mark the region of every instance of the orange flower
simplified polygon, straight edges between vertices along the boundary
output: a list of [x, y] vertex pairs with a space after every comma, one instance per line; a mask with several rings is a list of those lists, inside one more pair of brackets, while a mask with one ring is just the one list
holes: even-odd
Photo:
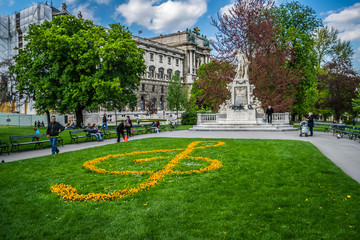
[[[135, 174], [151, 174], [149, 178], [138, 186], [130, 189], [125, 189], [110, 193], [98, 193], [78, 194], [77, 189], [69, 185], [62, 183], [51, 186], [51, 192], [55, 193], [62, 197], [64, 201], [70, 202], [79, 201], [85, 201], [89, 200], [96, 201], [101, 201], [112, 200], [145, 191], [156, 185], [159, 181], [163, 180], [166, 175], [171, 174], [183, 174], [200, 173], [213, 170], [220, 168], [222, 164], [219, 160], [202, 157], [189, 156], [190, 153], [196, 149], [204, 149], [210, 147], [217, 147], [225, 144], [224, 142], [206, 141], [196, 141], [191, 143], [185, 148], [180, 149], [162, 150], [140, 151], [133, 152], [114, 155], [110, 155], [85, 162], [83, 166], [89, 170], [104, 174], [113, 174], [117, 175], [120, 174], [124, 175]], [[173, 158], [160, 170], [156, 172], [152, 171], [109, 171], [105, 169], [97, 168], [96, 164], [112, 158], [151, 153], [163, 153], [172, 152], [174, 151], [182, 151]], [[198, 170], [178, 171], [174, 171], [174, 168], [179, 165], [181, 159], [189, 159], [206, 161], [210, 163], [210, 165]], [[149, 161], [160, 159], [169, 159], [170, 157], [158, 156], [160, 157], [137, 159], [133, 161], [136, 163], [143, 163]], [[217, 143], [213, 145], [197, 146], [202, 143]]]

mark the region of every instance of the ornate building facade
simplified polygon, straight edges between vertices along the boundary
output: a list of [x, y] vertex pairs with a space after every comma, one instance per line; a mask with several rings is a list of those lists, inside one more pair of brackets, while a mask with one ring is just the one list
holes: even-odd
[[[157, 109], [161, 111], [165, 111], [167, 104], [167, 96], [170, 79], [174, 73], [178, 75], [185, 85], [191, 86], [196, 76], [197, 70], [202, 63], [206, 63], [210, 61], [210, 46], [206, 36], [200, 35], [198, 29], [191, 30], [187, 29], [186, 31], [179, 31], [173, 34], [163, 35], [147, 39], [136, 36], [132, 36], [138, 46], [145, 50], [144, 60], [147, 68], [141, 79], [141, 83], [137, 92], [138, 96], [138, 103], [135, 112], [144, 112], [146, 103], [149, 101], [154, 104]], [[27, 32], [30, 24], [41, 24], [45, 21], [51, 21], [54, 16], [70, 14], [66, 11], [66, 6], [64, 3], [61, 11], [45, 3], [43, 4], [37, 4], [22, 11], [9, 16], [0, 15], [0, 61], [13, 56], [19, 52], [13, 49], [16, 47], [21, 48], [26, 44], [23, 39]], [[12, 112], [16, 111], [27, 114], [34, 114], [37, 112], [32, 107], [31, 100], [26, 100], [26, 104], [22, 104], [16, 103], [19, 107], [5, 109], [0, 107], [0, 112], [5, 111]], [[100, 108], [99, 111], [105, 110]], [[82, 17], [80, 12], [79, 17]]]

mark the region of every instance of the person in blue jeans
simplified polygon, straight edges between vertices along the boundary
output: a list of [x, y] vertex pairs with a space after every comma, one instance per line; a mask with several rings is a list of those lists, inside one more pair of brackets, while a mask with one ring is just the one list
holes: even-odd
[[101, 129], [100, 130], [101, 132], [104, 127], [107, 129], [108, 129], [107, 122], [107, 114], [105, 113], [103, 117], [103, 123]]
[[59, 149], [57, 147], [57, 140], [59, 133], [65, 129], [64, 125], [63, 127], [59, 122], [56, 122], [56, 117], [52, 115], [50, 123], [48, 124], [47, 133], [47, 137], [50, 138], [50, 142], [52, 149], [52, 154], [57, 154], [59, 153]]

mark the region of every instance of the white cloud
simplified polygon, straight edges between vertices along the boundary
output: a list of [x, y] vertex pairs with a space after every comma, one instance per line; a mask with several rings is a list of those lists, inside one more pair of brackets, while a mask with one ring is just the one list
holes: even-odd
[[115, 16], [122, 15], [126, 20], [127, 24], [131, 25], [131, 24], [135, 23], [155, 32], [160, 33], [168, 31], [175, 31], [189, 27], [192, 27], [197, 21], [207, 10], [207, 4], [206, 0], [175, 0], [177, 1], [167, 0], [166, 2], [162, 2], [159, 0], [129, 0], [128, 3], [119, 5], [116, 9]]
[[91, 5], [88, 3], [84, 3], [86, 4], [81, 4], [75, 8], [73, 9], [72, 14], [75, 16], [77, 16], [80, 11], [84, 19], [90, 20], [97, 24], [99, 24], [101, 19], [99, 18], [94, 17], [94, 13], [96, 9], [96, 7], [88, 7]]
[[229, 4], [225, 6], [220, 9], [220, 13], [222, 17], [224, 14], [225, 14], [229, 15], [229, 10], [235, 5], [233, 4]]
[[78, 0], [65, 0], [65, 3], [68, 4], [72, 4], [76, 2]]
[[354, 40], [360, 40], [360, 3], [357, 3], [352, 6], [345, 8], [340, 11], [336, 13], [333, 13], [327, 16], [324, 20], [324, 21], [328, 26], [337, 28], [340, 32], [339, 37], [340, 35], [340, 39], [353, 41]]
[[0, 0], [0, 6], [2, 6], [6, 4], [6, 6], [9, 6], [10, 7], [14, 5], [15, 4], [15, 0]]
[[112, 0], [94, 0], [95, 2], [99, 4], [103, 4], [107, 5], [111, 3], [109, 2]]

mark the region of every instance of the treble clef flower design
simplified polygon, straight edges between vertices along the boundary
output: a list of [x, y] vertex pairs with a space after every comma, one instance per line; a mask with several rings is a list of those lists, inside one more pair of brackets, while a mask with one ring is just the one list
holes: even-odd
[[[99, 201], [114, 200], [148, 190], [156, 185], [160, 181], [164, 179], [166, 175], [173, 174], [183, 174], [200, 173], [213, 170], [218, 169], [223, 165], [219, 160], [202, 157], [189, 156], [196, 149], [203, 149], [211, 147], [217, 147], [225, 144], [224, 142], [216, 141], [196, 141], [191, 143], [185, 148], [163, 150], [165, 149], [158, 150], [154, 150], [119, 154], [98, 158], [86, 162], [82, 165], [89, 170], [104, 174], [122, 175], [137, 174], [141, 175], [146, 174], [150, 175], [147, 180], [136, 187], [121, 190], [110, 193], [97, 193], [79, 194], [76, 188], [63, 183], [51, 185], [51, 192], [55, 193], [63, 198], [64, 201], [74, 202], [75, 201], [88, 201], [86, 200]], [[108, 170], [96, 167], [96, 164], [112, 158], [123, 157], [151, 153], [162, 153], [173, 152], [176, 151], [181, 151], [176, 156], [171, 159], [168, 157], [157, 157], [133, 160], [137, 163], [141, 163], [158, 159], [164, 159], [168, 158], [171, 160], [163, 168], [156, 172], [152, 171], [108, 171]], [[199, 169], [184, 171], [176, 171], [174, 170], [179, 164], [182, 159], [202, 160], [211, 163], [207, 166]], [[213, 143], [215, 144], [202, 146], [199, 144], [207, 144], [209, 143]]]

